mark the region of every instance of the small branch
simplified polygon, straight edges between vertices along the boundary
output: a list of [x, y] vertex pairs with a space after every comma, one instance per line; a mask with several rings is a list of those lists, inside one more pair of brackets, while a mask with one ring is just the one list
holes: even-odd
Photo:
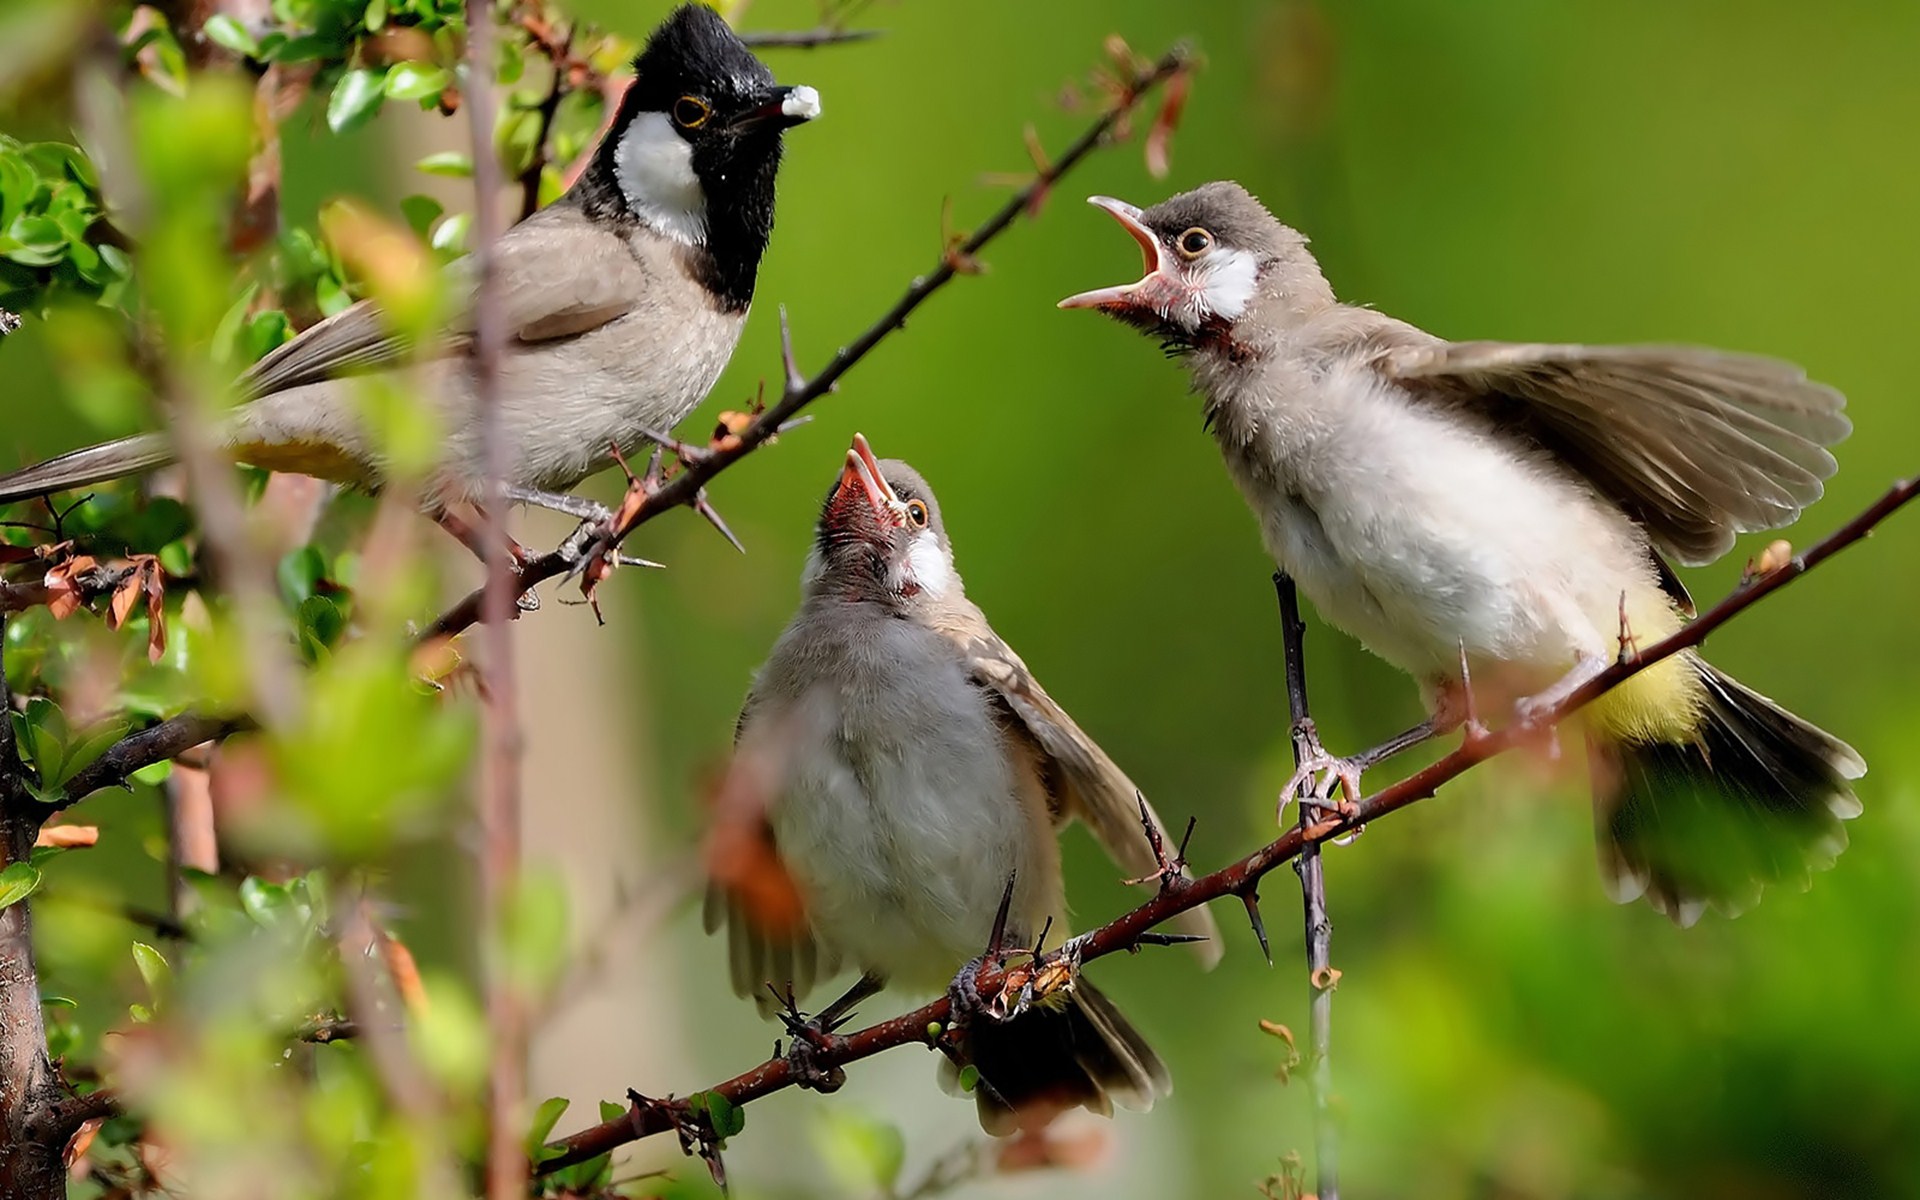
[[846, 29], [828, 25], [805, 30], [745, 32], [738, 35], [745, 44], [754, 49], [809, 49], [868, 41], [881, 36], [881, 31], [872, 29]]
[[[1305, 949], [1308, 968], [1311, 1060], [1308, 1075], [1314, 1116], [1316, 1181], [1315, 1194], [1318, 1200], [1338, 1200], [1338, 1133], [1331, 1114], [1331, 1008], [1335, 977], [1330, 962], [1331, 923], [1327, 911], [1321, 850], [1318, 844], [1306, 844], [1294, 865], [1302, 887]], [[1272, 576], [1279, 604], [1284, 645], [1284, 667], [1290, 717], [1293, 760], [1297, 771], [1308, 759], [1311, 749], [1312, 720], [1309, 707], [1304, 656], [1305, 625], [1300, 615], [1294, 581], [1282, 571]], [[1310, 779], [1297, 797], [1300, 832], [1304, 835], [1318, 810], [1310, 801]]]
[[[643, 502], [628, 505], [624, 518], [601, 550], [611, 552], [633, 530], [672, 508], [696, 504], [711, 479], [770, 440], [809, 404], [833, 391], [840, 379], [904, 323], [930, 296], [951, 281], [985, 247], [1008, 228], [1042, 195], [1102, 144], [1152, 88], [1192, 67], [1191, 54], [1178, 46], [1126, 83], [1118, 96], [1079, 138], [1055, 161], [954, 248], [946, 249], [933, 270], [916, 278], [882, 317], [831, 358], [826, 366], [809, 380], [789, 367], [780, 399], [662, 484], [644, 493]], [[484, 588], [447, 610], [422, 636], [422, 640], [458, 635], [483, 618]], [[515, 583], [521, 592], [575, 568], [580, 557], [563, 546], [525, 564]]]
[[64, 799], [58, 804], [41, 806], [46, 814], [63, 810], [102, 788], [127, 785], [129, 778], [141, 769], [172, 758], [204, 742], [218, 739], [254, 727], [248, 718], [221, 718], [186, 712], [123, 738], [67, 781]]
[[[1870, 507], [1799, 558], [1738, 588], [1718, 605], [1676, 633], [1623, 660], [1549, 710], [1532, 726], [1469, 736], [1459, 748], [1425, 768], [1308, 827], [1294, 826], [1274, 841], [1226, 867], [1154, 896], [1133, 910], [1045, 955], [1046, 962], [1072, 954], [1082, 963], [1137, 947], [1146, 933], [1186, 911], [1222, 897], [1249, 895], [1261, 878], [1305, 850], [1433, 795], [1438, 788], [1490, 758], [1534, 739], [1609, 688], [1664, 659], [1701, 643], [1707, 635], [1774, 591], [1861, 539], [1885, 518], [1920, 493], [1920, 477], [1897, 484]], [[563, 1152], [538, 1167], [544, 1173], [606, 1153], [618, 1146], [662, 1133], [687, 1119], [684, 1108], [667, 1102], [654, 1102], [558, 1141]], [[948, 1022], [950, 1001], [944, 996], [913, 1011], [846, 1036], [813, 1056], [813, 1065], [826, 1070], [908, 1044], [929, 1045], [928, 1026]], [[787, 1059], [775, 1058], [710, 1088], [738, 1106], [796, 1084]], [[1005, 982], [1006, 970], [990, 966], [979, 971], [978, 986], [983, 997], [994, 994]]]
[[[506, 336], [506, 316], [499, 296], [495, 256], [501, 226], [497, 207], [502, 183], [495, 143], [494, 6], [481, 0], [467, 0], [466, 105], [470, 117], [475, 196], [474, 391], [480, 415], [487, 490], [485, 525], [487, 579], [480, 600], [488, 625], [485, 652], [487, 685], [481, 724], [483, 753], [476, 809], [482, 843], [479, 868], [480, 922], [485, 1000], [491, 1042], [488, 1074], [485, 1194], [490, 1200], [518, 1200], [527, 1193], [528, 1165], [521, 1142], [528, 1033], [527, 1001], [496, 948], [520, 880], [520, 733], [516, 718], [517, 688], [509, 621], [522, 588], [516, 581], [506, 517], [509, 505], [507, 490], [512, 454], [501, 411], [499, 377]], [[558, 66], [551, 102], [557, 105], [560, 83]]]

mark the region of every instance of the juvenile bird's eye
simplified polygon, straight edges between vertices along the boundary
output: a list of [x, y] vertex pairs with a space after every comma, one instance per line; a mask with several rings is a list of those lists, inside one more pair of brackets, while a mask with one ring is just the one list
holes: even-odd
[[1179, 236], [1177, 248], [1181, 255], [1188, 259], [1195, 259], [1212, 247], [1214, 239], [1210, 232], [1201, 227], [1192, 227]]
[[909, 522], [914, 528], [924, 528], [928, 525], [929, 519], [928, 509], [924, 503], [916, 499], [908, 502], [906, 509]]
[[711, 114], [711, 108], [705, 101], [696, 96], [688, 95], [680, 98], [675, 102], [672, 112], [674, 122], [685, 129], [697, 129], [707, 121]]

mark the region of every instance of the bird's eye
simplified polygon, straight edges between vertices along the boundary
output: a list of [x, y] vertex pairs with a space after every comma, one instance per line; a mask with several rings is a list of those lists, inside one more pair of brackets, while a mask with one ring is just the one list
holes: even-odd
[[929, 522], [929, 513], [927, 507], [922, 501], [916, 499], [908, 502], [906, 511], [909, 522], [914, 528], [925, 529]]
[[710, 118], [711, 108], [707, 102], [696, 96], [688, 95], [678, 99], [673, 106], [672, 115], [676, 124], [687, 129], [698, 129]]
[[1182, 233], [1177, 241], [1177, 248], [1182, 257], [1190, 260], [1199, 257], [1212, 247], [1214, 239], [1209, 231], [1201, 227], [1192, 227]]

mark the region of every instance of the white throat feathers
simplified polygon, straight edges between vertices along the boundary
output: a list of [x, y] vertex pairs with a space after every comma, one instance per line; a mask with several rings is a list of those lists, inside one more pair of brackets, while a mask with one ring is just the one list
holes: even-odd
[[700, 246], [706, 241], [707, 219], [704, 192], [691, 164], [692, 146], [680, 136], [665, 113], [643, 113], [628, 125], [614, 151], [617, 182], [629, 207], [643, 222], [663, 235], [688, 246]]

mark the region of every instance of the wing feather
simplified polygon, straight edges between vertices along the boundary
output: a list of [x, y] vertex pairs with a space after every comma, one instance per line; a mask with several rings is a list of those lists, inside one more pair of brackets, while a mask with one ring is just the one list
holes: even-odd
[[1687, 346], [1591, 346], [1421, 340], [1396, 345], [1381, 358], [1382, 373], [1405, 383], [1424, 385], [1448, 400], [1486, 406], [1503, 428], [1516, 428], [1585, 476], [1645, 527], [1658, 549], [1691, 566], [1710, 561], [1729, 551], [1737, 533], [1782, 527], [1818, 498], [1837, 464], [1827, 449], [1851, 430], [1840, 392], [1809, 380], [1798, 366], [1776, 359]]
[[[1048, 695], [1009, 646], [990, 631], [954, 634], [967, 655], [971, 679], [996, 700], [1008, 728], [1029, 742], [1049, 766], [1050, 803], [1057, 825], [1075, 817], [1084, 821], [1115, 863], [1131, 876], [1146, 876], [1159, 866], [1142, 830], [1141, 806], [1169, 849], [1176, 843], [1137, 787]], [[1180, 930], [1207, 938], [1193, 947], [1205, 966], [1212, 967], [1222, 953], [1217, 925], [1204, 906], [1186, 912], [1173, 922]]]

